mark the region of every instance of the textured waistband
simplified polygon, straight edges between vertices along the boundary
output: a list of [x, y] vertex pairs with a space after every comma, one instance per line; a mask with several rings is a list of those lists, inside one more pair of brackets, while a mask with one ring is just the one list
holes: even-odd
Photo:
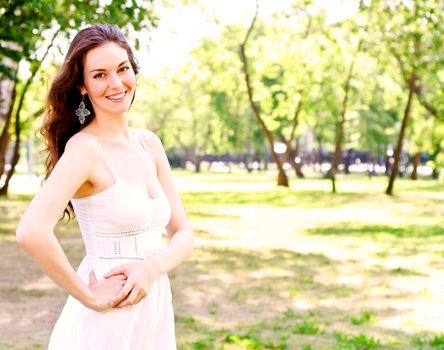
[[101, 259], [143, 259], [153, 254], [163, 248], [163, 244], [162, 237], [163, 229], [150, 227], [131, 231], [115, 233], [100, 233], [96, 232], [93, 237], [91, 237], [86, 247], [88, 255]]

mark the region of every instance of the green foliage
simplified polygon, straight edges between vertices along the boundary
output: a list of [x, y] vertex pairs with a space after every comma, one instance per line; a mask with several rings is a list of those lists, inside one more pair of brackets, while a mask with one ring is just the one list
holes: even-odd
[[260, 350], [264, 349], [263, 345], [261, 345], [257, 338], [252, 337], [248, 335], [242, 336], [233, 335], [229, 335], [225, 338], [225, 342], [228, 344], [236, 344], [241, 346], [246, 349], [251, 350]]
[[368, 337], [363, 334], [355, 335], [345, 335], [338, 333], [336, 334], [337, 344], [331, 350], [369, 350], [378, 349], [380, 345], [379, 341], [372, 337]]
[[374, 314], [372, 312], [365, 310], [367, 311], [362, 311], [359, 316], [350, 318], [351, 323], [355, 325], [362, 325], [370, 323], [374, 318]]
[[298, 334], [302, 334], [311, 335], [318, 334], [320, 331], [319, 327], [312, 323], [307, 321], [305, 321], [301, 324], [297, 325], [293, 328], [294, 332]]
[[436, 335], [428, 341], [429, 345], [433, 348], [440, 349], [444, 349], [444, 334], [438, 334], [440, 335]]
[[[414, 104], [411, 132], [408, 136], [410, 152], [427, 151], [432, 155], [431, 164], [437, 171], [443, 166], [441, 120], [444, 99], [440, 88], [443, 82], [442, 59], [442, 14], [439, 10], [439, 0], [415, 2], [416, 9], [410, 8], [407, 2], [391, 3], [386, 1], [362, 3], [357, 13], [338, 23], [329, 23], [325, 12], [313, 1], [294, 1], [287, 10], [267, 17], [260, 12], [247, 47], [252, 84], [255, 92], [254, 99], [267, 126], [278, 137], [289, 138], [300, 103], [296, 134], [305, 146], [313, 138], [318, 149], [332, 151], [335, 143], [336, 128], [342, 109], [346, 74], [353, 57], [357, 57], [347, 108], [344, 141], [345, 148], [371, 152], [376, 157], [385, 157], [387, 148], [395, 146], [399, 131], [399, 124], [405, 104], [405, 73], [414, 66], [419, 72], [423, 99], [437, 111], [437, 118], [423, 119], [430, 114], [419, 100]], [[168, 148], [200, 155], [207, 153], [263, 154], [265, 145], [262, 132], [250, 110], [238, 50], [247, 28], [237, 24], [219, 25], [220, 30], [219, 34], [203, 38], [200, 45], [192, 51], [184, 68], [162, 74], [160, 90], [158, 83], [159, 77], [150, 80], [149, 96], [153, 96], [154, 103], [144, 103], [142, 108], [150, 111], [148, 124], [161, 133]], [[411, 66], [413, 40], [421, 40], [420, 52], [416, 54], [417, 62]], [[164, 134], [164, 129], [178, 131], [172, 135]], [[404, 61], [402, 70], [395, 53]], [[204, 2], [197, 2], [201, 9], [207, 8]]]
[[61, 28], [63, 35], [69, 35], [69, 30], [77, 29], [88, 23], [105, 22], [127, 28], [138, 30], [145, 29], [157, 21], [149, 7], [149, 1], [139, 6], [137, 2], [118, 0], [113, 0], [103, 6], [101, 1], [95, 0], [86, 2], [82, 1], [44, 1], [36, 0], [22, 1], [9, 1], [1, 5], [2, 21], [0, 32], [0, 66], [3, 73], [11, 78], [16, 77], [12, 68], [4, 62], [6, 57], [16, 62], [22, 60], [31, 61], [38, 60], [37, 50], [41, 48], [42, 38], [48, 37], [48, 33], [52, 33]]
[[412, 344], [415, 350], [443, 350], [444, 348], [444, 334], [437, 334], [433, 336], [427, 338], [418, 337], [420, 336], [416, 337], [412, 340]]

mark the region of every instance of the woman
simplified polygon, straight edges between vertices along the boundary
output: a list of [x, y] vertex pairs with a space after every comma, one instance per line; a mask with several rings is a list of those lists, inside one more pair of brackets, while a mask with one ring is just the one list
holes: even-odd
[[[193, 234], [174, 184], [167, 158], [159, 138], [152, 132], [145, 130], [129, 130], [126, 114], [134, 97], [138, 68], [132, 51], [118, 27], [105, 25], [94, 25], [79, 32], [73, 40], [61, 69], [50, 89], [48, 99], [48, 113], [41, 131], [47, 142], [48, 157], [46, 181], [26, 210], [17, 228], [17, 241], [37, 262], [47, 275], [70, 294], [51, 336], [49, 349], [163, 350], [176, 349], [170, 287], [167, 273], [186, 259], [193, 249]], [[72, 216], [74, 210], [80, 226], [87, 254], [75, 273], [52, 231], [62, 215]], [[162, 243], [162, 234], [165, 228], [170, 239], [166, 247]]]

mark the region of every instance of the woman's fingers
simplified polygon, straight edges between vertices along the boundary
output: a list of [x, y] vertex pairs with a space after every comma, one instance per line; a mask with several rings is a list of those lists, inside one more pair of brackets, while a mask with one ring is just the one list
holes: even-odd
[[127, 280], [127, 276], [123, 274], [118, 274], [116, 275], [112, 275], [106, 279], [114, 280], [118, 280], [123, 281]]
[[121, 302], [117, 305], [114, 307], [121, 308], [130, 305], [134, 305], [141, 301], [144, 298], [145, 294], [144, 292], [143, 294], [143, 290], [132, 289], [131, 293], [128, 295], [126, 299]]
[[146, 297], [156, 277], [156, 272], [153, 268], [148, 268], [145, 264], [137, 262], [139, 263], [132, 263], [119, 266], [110, 270], [104, 275], [107, 280], [119, 280], [124, 283], [123, 287], [119, 286], [121, 289], [110, 302], [111, 306], [118, 308], [124, 307], [130, 305], [139, 303], [142, 299]]
[[103, 276], [104, 278], [108, 278], [112, 276], [122, 274], [126, 275], [126, 265], [122, 265], [117, 267], [116, 267], [110, 270], [105, 274]]
[[133, 304], [137, 304], [143, 300], [147, 295], [147, 293], [143, 290], [141, 290], [139, 294], [137, 296], [133, 303]]
[[110, 301], [110, 305], [116, 305], [127, 297], [127, 296], [131, 291], [133, 289], [133, 285], [132, 281], [128, 280], [127, 280], [118, 294]]

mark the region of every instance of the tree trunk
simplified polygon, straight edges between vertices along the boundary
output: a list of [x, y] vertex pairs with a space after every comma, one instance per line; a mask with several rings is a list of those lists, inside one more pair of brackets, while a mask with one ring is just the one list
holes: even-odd
[[328, 174], [332, 181], [332, 192], [335, 193], [336, 189], [335, 177], [342, 157], [342, 145], [344, 134], [345, 117], [347, 109], [347, 105], [352, 77], [353, 77], [353, 71], [356, 60], [361, 48], [362, 40], [360, 40], [356, 51], [352, 61], [350, 65], [347, 77], [344, 86], [345, 93], [344, 98], [342, 104], [342, 109], [341, 113], [340, 120], [337, 127], [337, 134], [335, 148], [334, 157], [332, 161], [332, 166], [330, 169]]
[[[279, 136], [281, 140], [286, 146], [286, 150], [283, 155], [281, 160], [282, 164], [286, 164], [285, 163], [291, 155], [293, 151], [292, 146], [292, 142], [295, 136], [295, 134], [297, 127], [299, 123], [299, 119], [298, 118], [302, 108], [302, 97], [301, 97], [298, 102], [293, 118], [292, 129], [290, 133], [290, 135], [288, 139], [286, 139], [282, 132], [279, 132]], [[299, 137], [297, 140], [298, 144], [299, 142]], [[298, 150], [296, 153], [300, 152]], [[299, 143], [298, 146], [296, 147], [299, 147]]]
[[247, 32], [244, 42], [240, 46], [240, 52], [241, 60], [243, 64], [243, 68], [244, 76], [247, 88], [248, 96], [250, 104], [253, 114], [259, 123], [264, 134], [268, 142], [270, 150], [273, 160], [277, 167], [278, 171], [278, 175], [277, 182], [278, 186], [282, 186], [289, 187], [288, 178], [283, 167], [283, 165], [274, 149], [274, 142], [273, 137], [271, 133], [267, 127], [264, 121], [260, 115], [259, 110], [256, 104], [253, 99], [253, 89], [250, 82], [250, 78], [248, 66], [248, 62], [245, 50], [246, 45], [250, 34], [252, 30], [257, 17], [258, 9], [258, 1], [256, 1], [256, 9], [254, 17]]
[[6, 196], [8, 191], [10, 179], [11, 179], [15, 171], [16, 166], [20, 158], [20, 152], [19, 154], [20, 144], [20, 130], [17, 134], [17, 129], [16, 132], [16, 141], [14, 145], [13, 156], [11, 162], [11, 167], [7, 174], [4, 185], [0, 188], [0, 196]]
[[193, 156], [193, 163], [195, 167], [195, 173], [200, 173], [201, 171], [201, 167], [202, 157], [194, 153]]
[[437, 180], [439, 176], [439, 169], [436, 165], [436, 159], [438, 155], [441, 151], [441, 144], [439, 143], [437, 143], [433, 145], [434, 152], [430, 155], [430, 160], [433, 161], [434, 164], [432, 168], [432, 179]]
[[[11, 179], [15, 171], [15, 169], [20, 157], [20, 134], [21, 130], [20, 125], [20, 115], [28, 88], [29, 88], [47, 55], [53, 45], [54, 41], [61, 29], [60, 27], [54, 34], [50, 43], [46, 49], [45, 53], [40, 61], [35, 61], [32, 67], [31, 71], [31, 75], [26, 82], [21, 92], [19, 101], [17, 109], [15, 112], [15, 143], [13, 152], [13, 156], [11, 162], [11, 167], [8, 173], [4, 184], [2, 188], [0, 188], [0, 195], [6, 196], [7, 194], [10, 179]], [[15, 91], [12, 92], [15, 94]]]
[[413, 160], [413, 169], [411, 175], [411, 179], [413, 180], [417, 180], [418, 177], [417, 170], [420, 160], [420, 152], [418, 152], [414, 155]]
[[20, 157], [20, 113], [23, 103], [26, 90], [29, 85], [25, 85], [25, 87], [19, 102], [19, 105], [15, 114], [15, 141], [11, 163], [11, 167], [7, 174], [4, 185], [0, 189], [0, 196], [6, 196], [8, 191], [9, 183], [15, 171], [15, 169]]
[[5, 170], [6, 158], [7, 153], [10, 140], [10, 136], [9, 129], [12, 117], [12, 113], [15, 100], [16, 96], [16, 83], [14, 83], [11, 94], [9, 102], [9, 107], [4, 117], [5, 122], [4, 124], [2, 133], [0, 137], [0, 177], [2, 176]]
[[247, 170], [247, 173], [251, 173], [253, 170], [254, 169], [250, 166], [252, 158], [249, 152], [248, 151], [242, 155], [242, 161], [246, 170]]
[[398, 174], [398, 169], [400, 161], [400, 157], [402, 152], [402, 148], [409, 117], [411, 109], [411, 106], [415, 88], [416, 75], [412, 72], [410, 76], [408, 85], [409, 91], [407, 102], [404, 112], [400, 133], [394, 155], [394, 162], [390, 173], [389, 182], [385, 193], [392, 196], [395, 179]]
[[305, 177], [302, 171], [302, 162], [298, 163], [294, 159], [299, 155], [300, 149], [300, 141], [299, 136], [296, 140], [296, 147], [294, 150], [292, 149], [288, 158], [289, 163], [290, 163], [294, 170], [297, 178], [303, 178]]

